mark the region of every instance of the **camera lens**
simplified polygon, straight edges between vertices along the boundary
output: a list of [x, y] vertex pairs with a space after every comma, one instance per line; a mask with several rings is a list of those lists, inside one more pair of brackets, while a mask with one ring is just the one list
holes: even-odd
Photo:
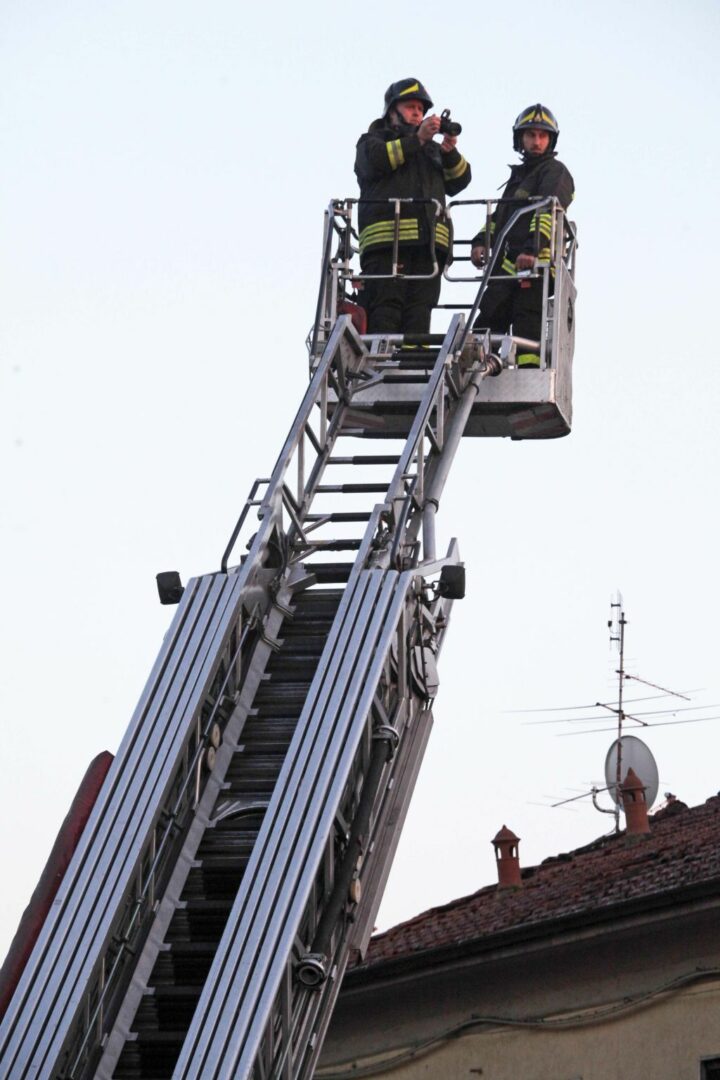
[[458, 123], [451, 120], [449, 116], [449, 110], [445, 110], [441, 115], [441, 121], [439, 130], [441, 134], [445, 134], [454, 137], [458, 136], [462, 131], [462, 126]]

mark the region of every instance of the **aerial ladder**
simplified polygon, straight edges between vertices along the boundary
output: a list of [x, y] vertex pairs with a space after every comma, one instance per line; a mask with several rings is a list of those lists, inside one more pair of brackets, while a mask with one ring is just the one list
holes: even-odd
[[[551, 258], [532, 272], [543, 279], [544, 301], [539, 370], [518, 370], [513, 363], [519, 340], [474, 327], [482, 295], [492, 280], [502, 234], [483, 274], [464, 273], [461, 253], [444, 271], [450, 290], [471, 300], [455, 304], [446, 333], [419, 340], [358, 333], [347, 294], [356, 275], [355, 200], [334, 200], [326, 210], [319, 296], [310, 342], [310, 382], [271, 475], [255, 481], [216, 571], [181, 584], [178, 575], [158, 575], [162, 601], [178, 605], [157, 660], [12, 994], [0, 1028], [0, 1077], [69, 1080], [158, 1080], [165, 1077], [293, 1080], [312, 1076], [347, 963], [366, 950], [431, 728], [438, 685], [437, 663], [455, 600], [464, 596], [464, 571], [456, 540], [441, 555], [436, 549], [436, 516], [447, 477], [463, 435], [549, 438], [570, 431], [576, 235], [555, 199], [519, 206], [507, 225], [541, 207], [553, 215]], [[437, 214], [477, 213], [477, 201], [457, 201]]]

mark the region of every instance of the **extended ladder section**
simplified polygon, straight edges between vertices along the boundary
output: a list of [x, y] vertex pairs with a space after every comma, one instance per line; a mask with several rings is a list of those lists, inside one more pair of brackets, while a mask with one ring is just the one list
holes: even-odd
[[[470, 339], [463, 316], [456, 313], [439, 347], [411, 352], [359, 337], [348, 316], [333, 319], [300, 408], [271, 477], [256, 481], [216, 572], [189, 581], [140, 701], [0, 1028], [0, 1075], [9, 1078], [295, 1078], [311, 1076], [348, 959], [366, 949], [432, 723], [432, 706], [438, 687], [437, 664], [454, 599], [462, 595], [464, 578], [455, 541], [441, 558], [436, 552], [435, 517], [450, 465], [487, 376], [500, 370], [488, 341]], [[363, 399], [374, 388], [393, 392], [411, 386], [415, 403], [381, 455], [361, 452], [368, 425]]]

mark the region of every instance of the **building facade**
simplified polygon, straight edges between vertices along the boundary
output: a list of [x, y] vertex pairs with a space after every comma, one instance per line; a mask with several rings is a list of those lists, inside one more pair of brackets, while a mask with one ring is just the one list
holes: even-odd
[[480, 1077], [494, 1080], [720, 1080], [720, 796], [692, 809], [676, 799], [650, 818], [634, 815], [632, 830], [604, 837], [585, 847], [520, 870], [516, 836], [504, 829], [495, 837], [500, 883], [426, 912], [374, 938], [364, 959], [348, 972], [326, 1042], [319, 1079], [358, 1080], [363, 1077], [390, 1076], [395, 1080]]

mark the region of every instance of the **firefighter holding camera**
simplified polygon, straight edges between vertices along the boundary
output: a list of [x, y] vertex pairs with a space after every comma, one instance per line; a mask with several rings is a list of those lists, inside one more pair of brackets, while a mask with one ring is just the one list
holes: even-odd
[[[383, 116], [373, 122], [357, 143], [355, 170], [360, 187], [359, 222], [359, 242], [362, 273], [371, 277], [363, 281], [361, 301], [368, 314], [368, 333], [400, 333], [423, 334], [429, 332], [431, 312], [439, 300], [442, 269], [446, 262], [450, 240], [448, 225], [438, 213], [438, 205], [444, 208], [446, 195], [454, 196], [470, 184], [471, 168], [456, 147], [460, 126], [449, 121], [447, 113], [428, 115], [433, 103], [421, 81], [408, 77], [392, 84], [385, 93]], [[395, 232], [395, 203], [388, 201], [397, 198], [414, 200], [401, 204], [398, 239], [398, 273], [404, 276], [372, 279], [372, 275], [392, 275]], [[433, 141], [436, 135], [443, 135], [440, 143]], [[433, 276], [434, 260], [439, 268]]]

